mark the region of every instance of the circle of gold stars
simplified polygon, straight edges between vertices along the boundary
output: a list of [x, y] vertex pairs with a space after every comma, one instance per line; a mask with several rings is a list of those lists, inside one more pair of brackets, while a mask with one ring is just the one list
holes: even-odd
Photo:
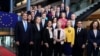
[[[0, 17], [0, 24], [7, 27], [11, 25], [13, 21], [13, 17], [12, 19], [11, 15], [7, 14], [2, 14]], [[5, 17], [3, 16], [7, 16], [11, 19], [8, 19], [11, 21], [7, 24], [3, 23], [2, 21], [2, 17]]]

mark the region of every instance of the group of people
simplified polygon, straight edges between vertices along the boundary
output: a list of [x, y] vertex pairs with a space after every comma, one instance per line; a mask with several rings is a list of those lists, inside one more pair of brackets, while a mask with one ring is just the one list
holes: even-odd
[[[62, 2], [61, 6], [56, 6], [52, 7], [49, 5], [44, 8], [41, 7], [41, 5], [35, 6], [31, 6], [31, 10], [27, 12], [22, 12], [21, 18], [22, 20], [17, 23], [16, 22], [15, 31], [15, 42], [17, 46], [17, 53], [18, 51], [17, 55], [20, 56], [63, 56], [61, 55], [65, 54], [65, 56], [83, 56], [84, 49], [87, 47], [87, 56], [91, 56], [93, 52], [93, 56], [97, 56], [99, 51], [100, 39], [99, 22], [97, 21], [93, 21], [90, 26], [90, 28], [91, 29], [87, 30], [82, 27], [82, 21], [76, 21], [75, 18], [76, 20], [76, 15], [70, 11], [70, 10], [69, 6], [65, 6]], [[38, 6], [38, 10], [37, 8]]]

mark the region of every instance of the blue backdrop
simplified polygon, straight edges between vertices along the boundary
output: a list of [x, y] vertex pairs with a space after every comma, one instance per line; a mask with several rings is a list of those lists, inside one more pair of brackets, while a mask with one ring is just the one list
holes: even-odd
[[16, 23], [18, 20], [18, 15], [17, 15], [13, 13], [0, 12], [0, 28], [12, 28], [10, 27], [14, 28]]

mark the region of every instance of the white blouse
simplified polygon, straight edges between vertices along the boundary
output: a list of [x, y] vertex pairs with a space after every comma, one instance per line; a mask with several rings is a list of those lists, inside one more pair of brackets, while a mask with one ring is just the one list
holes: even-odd
[[53, 29], [55, 29], [57, 24], [55, 23], [53, 23]]
[[51, 40], [53, 37], [53, 33], [51, 28], [49, 29], [47, 30], [49, 30], [50, 38]]
[[95, 37], [97, 36], [97, 30], [93, 30]]

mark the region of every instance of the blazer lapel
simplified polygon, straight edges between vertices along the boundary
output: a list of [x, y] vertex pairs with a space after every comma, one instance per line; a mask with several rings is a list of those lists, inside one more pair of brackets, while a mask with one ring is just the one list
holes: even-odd
[[35, 23], [35, 28], [37, 32], [38, 30], [37, 25]]
[[92, 29], [92, 33], [95, 39], [95, 36], [93, 31]]
[[26, 32], [28, 30], [29, 26], [28, 21], [27, 23], [27, 27]]
[[21, 27], [23, 30], [24, 31], [25, 31], [24, 26], [22, 21], [21, 23]]
[[98, 37], [99, 33], [98, 29], [97, 32], [96, 39]]

